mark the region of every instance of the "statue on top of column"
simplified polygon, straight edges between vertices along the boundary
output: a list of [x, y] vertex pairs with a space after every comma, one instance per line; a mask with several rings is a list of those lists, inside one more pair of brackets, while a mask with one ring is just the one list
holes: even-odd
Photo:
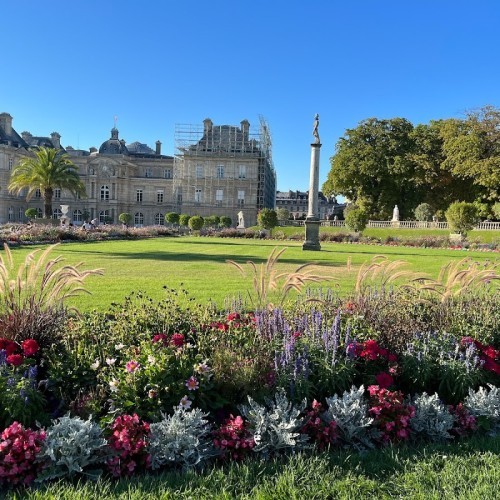
[[313, 128], [313, 132], [312, 133], [315, 138], [314, 141], [315, 144], [320, 144], [320, 139], [318, 130], [319, 124], [319, 114], [316, 114], [315, 116]]

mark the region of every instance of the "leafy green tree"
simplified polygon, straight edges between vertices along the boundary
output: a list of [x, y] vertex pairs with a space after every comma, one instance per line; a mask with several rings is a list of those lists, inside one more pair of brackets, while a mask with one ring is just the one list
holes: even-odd
[[265, 229], [272, 231], [272, 229], [278, 225], [278, 219], [276, 211], [268, 208], [264, 208], [259, 211], [257, 219], [258, 219], [258, 225]]
[[190, 218], [188, 224], [190, 229], [196, 231], [198, 231], [202, 229], [204, 224], [204, 218], [200, 216], [196, 215], [191, 217]]
[[281, 207], [276, 210], [278, 221], [282, 222], [286, 222], [289, 218], [289, 213], [288, 209], [284, 208], [285, 207]]
[[52, 215], [52, 201], [55, 188], [65, 189], [74, 195], [86, 196], [85, 186], [80, 179], [77, 168], [70, 159], [68, 155], [60, 151], [53, 148], [40, 147], [35, 152], [35, 156], [22, 159], [14, 168], [12, 172], [8, 188], [11, 193], [18, 194], [22, 191], [27, 188], [28, 190], [26, 199], [29, 201], [39, 188], [44, 202], [44, 217], [49, 219]]
[[220, 222], [220, 217], [215, 215], [212, 215], [204, 218], [204, 223], [205, 227], [210, 227], [214, 228], [218, 226]]
[[123, 224], [128, 227], [132, 222], [133, 218], [132, 214], [128, 213], [122, 213], [120, 214], [119, 215], [118, 220]]
[[228, 216], [221, 216], [220, 219], [220, 226], [225, 228], [229, 228], [232, 224], [232, 219]]
[[187, 214], [181, 214], [179, 218], [179, 224], [186, 227], [188, 226], [189, 220], [191, 216]]
[[174, 212], [170, 212], [165, 215], [165, 220], [172, 225], [179, 224], [180, 216], [178, 213]]
[[492, 213], [494, 217], [496, 220], [500, 220], [500, 202], [496, 202], [492, 207]]
[[414, 186], [415, 166], [408, 154], [413, 151], [414, 144], [411, 135], [414, 125], [402, 118], [395, 118], [388, 120], [370, 119], [362, 121], [356, 129], [348, 129], [343, 137], [337, 142], [335, 155], [331, 159], [331, 169], [322, 188], [323, 193], [327, 196], [340, 194], [345, 196], [373, 218], [387, 219], [391, 216], [394, 205], [398, 205], [402, 215], [411, 213], [422, 198], [420, 191]]
[[473, 203], [461, 202], [455, 202], [450, 205], [445, 214], [449, 226], [452, 231], [466, 236], [469, 231], [476, 225], [479, 219], [477, 208]]
[[37, 210], [34, 208], [29, 208], [25, 211], [25, 215], [29, 220], [36, 219], [37, 215]]
[[415, 212], [414, 210], [416, 220], [421, 221], [429, 221], [431, 220], [434, 213], [434, 211], [432, 207], [427, 203], [422, 203], [416, 207]]
[[344, 211], [345, 221], [345, 225], [349, 230], [362, 233], [361, 232], [365, 229], [369, 219], [367, 213], [362, 209], [357, 207], [353, 207]]

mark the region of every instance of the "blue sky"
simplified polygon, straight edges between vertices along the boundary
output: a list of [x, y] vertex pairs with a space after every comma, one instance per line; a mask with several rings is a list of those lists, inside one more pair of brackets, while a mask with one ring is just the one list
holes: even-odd
[[63, 145], [82, 148], [97, 147], [110, 136], [114, 116], [118, 117], [117, 127], [126, 142], [140, 141], [154, 147], [155, 140], [163, 141], [163, 154], [173, 154], [175, 123], [200, 124], [208, 116], [216, 124], [238, 125], [245, 118], [256, 128], [261, 114], [269, 124], [273, 141], [273, 155], [280, 190], [308, 189], [310, 154], [314, 114], [319, 112], [321, 141], [320, 186], [326, 178], [336, 143], [348, 128], [354, 128], [362, 119], [403, 117], [415, 124], [441, 118], [462, 117], [465, 111], [485, 105], [500, 106], [500, 2], [496, 0], [316, 0], [189, 1], [149, 0], [55, 0], [45, 1], [1, 2], [3, 52], [0, 73], [0, 112], [7, 111], [14, 117], [14, 129], [44, 136], [58, 130]]

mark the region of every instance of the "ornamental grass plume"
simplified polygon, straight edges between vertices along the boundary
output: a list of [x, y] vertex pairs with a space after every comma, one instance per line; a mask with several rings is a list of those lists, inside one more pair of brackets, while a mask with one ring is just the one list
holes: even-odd
[[[260, 310], [267, 307], [271, 308], [275, 305], [282, 305], [290, 292], [294, 290], [299, 293], [302, 291], [303, 286], [307, 283], [318, 283], [329, 279], [326, 275], [322, 276], [316, 274], [312, 274], [310, 267], [314, 266], [314, 263], [309, 263], [299, 266], [291, 273], [284, 272], [278, 273], [275, 267], [279, 258], [287, 248], [280, 249], [274, 248], [267, 260], [266, 264], [262, 264], [258, 267], [253, 261], [247, 261], [253, 275], [252, 281], [254, 296], [248, 291], [249, 300], [255, 310]], [[225, 261], [234, 267], [245, 277], [246, 275], [244, 268], [239, 264], [232, 260]], [[274, 298], [274, 302], [270, 301]]]
[[0, 255], [0, 328], [4, 337], [19, 341], [29, 338], [35, 339], [40, 345], [51, 340], [58, 333], [67, 315], [67, 311], [64, 304], [67, 299], [84, 292], [89, 293], [83, 287], [83, 283], [88, 276], [95, 275], [102, 275], [103, 271], [99, 269], [91, 270], [80, 270], [81, 263], [75, 266], [61, 265], [63, 257], [50, 258], [51, 253], [57, 245], [51, 245], [42, 251], [38, 249], [28, 254], [22, 264], [15, 269], [13, 256], [8, 246], [4, 244], [4, 255]]

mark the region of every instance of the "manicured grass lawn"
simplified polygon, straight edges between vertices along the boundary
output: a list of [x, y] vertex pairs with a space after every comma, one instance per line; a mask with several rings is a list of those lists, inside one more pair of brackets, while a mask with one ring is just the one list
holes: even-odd
[[[242, 264], [249, 260], [258, 264], [266, 261], [274, 247], [287, 249], [279, 260], [278, 269], [289, 273], [305, 262], [314, 262], [319, 265], [314, 271], [330, 279], [322, 284], [337, 289], [343, 294], [351, 290], [354, 284], [359, 266], [376, 255], [384, 254], [391, 259], [408, 261], [408, 269], [429, 273], [433, 278], [449, 260], [470, 257], [480, 262], [499, 260], [498, 254], [493, 253], [443, 249], [433, 249], [352, 244], [322, 243], [322, 251], [302, 251], [302, 242], [288, 241], [191, 237], [174, 237], [127, 241], [111, 241], [91, 243], [65, 243], [58, 246], [52, 256], [62, 255], [68, 265], [83, 262], [85, 269], [103, 268], [105, 273], [103, 277], [89, 277], [85, 286], [93, 295], [82, 295], [69, 302], [82, 311], [96, 309], [106, 311], [112, 302], [120, 303], [131, 291], [142, 291], [154, 298], [163, 298], [163, 287], [186, 289], [190, 296], [203, 303], [211, 299], [221, 306], [226, 298], [245, 294], [251, 287], [251, 277], [243, 278], [238, 271], [225, 262], [228, 258]], [[22, 247], [12, 249], [17, 263], [36, 247]], [[346, 265], [350, 260], [350, 271]]]
[[[387, 448], [362, 455], [337, 451], [331, 454], [321, 454], [313, 456], [297, 455], [287, 459], [267, 462], [251, 461], [238, 465], [212, 468], [200, 473], [191, 470], [184, 474], [172, 472], [133, 478], [117, 482], [104, 480], [74, 484], [63, 482], [45, 485], [38, 491], [30, 490], [22, 497], [32, 499], [97, 499], [120, 498], [132, 500], [157, 499], [332, 499], [387, 499], [391, 498], [426, 499], [477, 499], [492, 500], [498, 497], [498, 486], [500, 482], [500, 437], [492, 438], [483, 437], [451, 444], [422, 446], [418, 448], [404, 447]], [[13, 495], [9, 498], [21, 498]]]

